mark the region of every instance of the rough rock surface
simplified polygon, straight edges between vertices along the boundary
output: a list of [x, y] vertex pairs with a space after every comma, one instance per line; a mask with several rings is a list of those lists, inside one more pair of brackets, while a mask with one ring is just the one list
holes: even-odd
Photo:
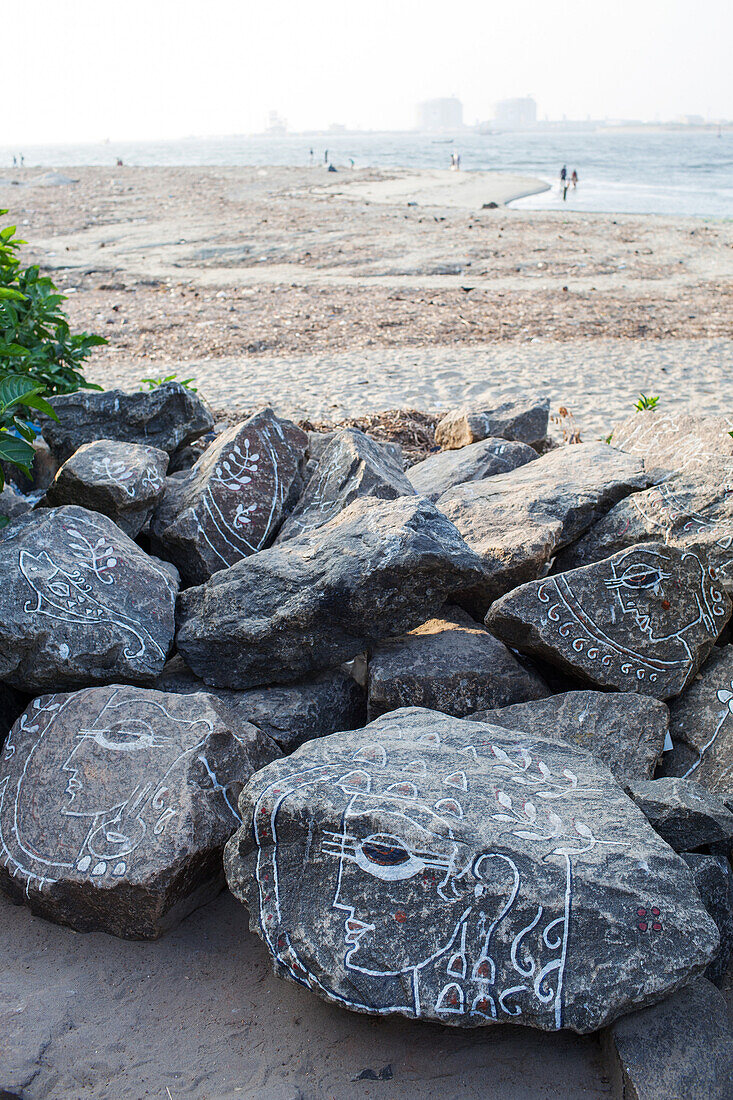
[[173, 641], [177, 575], [172, 567], [148, 556], [108, 518], [73, 505], [26, 514], [0, 533], [0, 679], [30, 693], [124, 680], [147, 684], [162, 671]]
[[106, 440], [100, 440], [81, 446], [60, 468], [42, 503], [46, 507], [74, 504], [107, 515], [131, 538], [135, 538], [149, 518], [164, 489], [168, 458], [167, 452], [151, 446]]
[[300, 500], [285, 521], [276, 540], [279, 543], [310, 532], [321, 526], [340, 512], [354, 500], [363, 497], [387, 500], [407, 495], [413, 495], [415, 491], [402, 469], [386, 454], [385, 450], [358, 429], [349, 428], [337, 433], [324, 450]]
[[18, 900], [27, 903], [36, 914], [82, 931], [99, 930], [129, 938], [155, 938], [221, 888], [221, 851], [238, 823], [236, 797], [250, 775], [280, 753], [268, 737], [251, 725], [231, 722], [231, 716], [213, 697], [203, 694], [184, 696], [116, 685], [67, 694], [45, 695], [33, 701], [10, 732], [0, 766], [0, 886]]
[[733, 872], [727, 859], [719, 856], [697, 853], [682, 853], [682, 857], [688, 865], [693, 875], [695, 885], [708, 912], [716, 924], [720, 937], [720, 948], [715, 958], [704, 972], [704, 976], [718, 986], [722, 985], [733, 957]]
[[670, 703], [670, 731], [674, 746], [673, 751], [665, 754], [662, 766], [662, 775], [692, 778], [704, 787], [728, 799], [733, 798], [733, 646], [726, 645], [714, 648], [699, 674], [681, 697]]
[[33, 501], [24, 496], [20, 493], [11, 485], [6, 483], [0, 492], [0, 517], [4, 517], [12, 521], [32, 509], [33, 505]]
[[537, 445], [543, 442], [547, 435], [550, 402], [549, 397], [541, 396], [519, 399], [511, 399], [498, 405], [493, 405], [494, 397], [488, 394], [485, 398], [478, 397], [473, 400], [472, 407], [462, 407], [451, 410], [437, 424], [435, 434], [436, 443], [445, 449], [457, 449], [490, 437], [498, 437], [531, 445]]
[[663, 541], [679, 549], [706, 557], [720, 584], [729, 591], [733, 588], [733, 496], [731, 492], [731, 468], [726, 469], [720, 461], [714, 461], [702, 471], [677, 476], [643, 492], [634, 494], [619, 503], [578, 541], [565, 548], [558, 556], [554, 567], [556, 571], [562, 571], [599, 560], [636, 543], [651, 541]]
[[458, 485], [509, 472], [538, 458], [537, 452], [526, 444], [497, 438], [488, 438], [459, 449], [431, 455], [410, 468], [407, 477], [417, 493], [431, 500], [435, 501], [444, 493]]
[[180, 446], [192, 441], [212, 428], [214, 421], [210, 410], [201, 398], [177, 382], [167, 382], [149, 392], [126, 393], [119, 390], [100, 392], [83, 390], [49, 399], [58, 417], [58, 422], [45, 417], [42, 421], [42, 434], [58, 461], [64, 463], [81, 444], [103, 439], [145, 444], [164, 450], [170, 454]]
[[731, 615], [731, 600], [715, 583], [704, 560], [658, 543], [647, 543], [624, 550], [603, 561], [521, 586], [495, 602], [486, 616], [486, 625], [505, 643], [531, 655], [543, 657], [581, 679], [601, 687], [638, 692], [664, 699], [680, 693], [693, 679]]
[[615, 1089], [615, 1096], [630, 1100], [730, 1100], [733, 1069], [733, 1041], [725, 1001], [719, 991], [705, 978], [699, 977], [660, 1003], [629, 1015], [616, 1022], [604, 1036], [604, 1046]]
[[289, 685], [254, 688], [244, 691], [208, 687], [190, 672], [179, 655], [168, 663], [154, 685], [158, 690], [186, 694], [202, 691], [209, 692], [234, 712], [238, 720], [252, 723], [269, 736], [284, 752], [289, 753], [305, 741], [362, 726], [366, 720], [366, 690], [339, 667]]
[[485, 561], [487, 577], [480, 589], [465, 597], [466, 603], [485, 610], [494, 599], [522, 583], [544, 575], [551, 560], [558, 551], [581, 535], [624, 496], [647, 487], [651, 480], [638, 460], [602, 443], [588, 443], [559, 448], [509, 473], [458, 486], [439, 497], [436, 505], [457, 527], [467, 542]]
[[419, 706], [462, 717], [482, 707], [500, 706], [529, 699], [540, 699], [548, 694], [547, 686], [538, 674], [523, 666], [505, 646], [458, 608], [445, 607], [438, 618], [430, 620], [404, 635], [378, 643], [371, 654], [368, 671], [368, 711], [370, 719], [405, 706]]
[[309, 534], [263, 551], [212, 577], [206, 584], [181, 594], [177, 646], [188, 666], [204, 681], [215, 686], [245, 688], [268, 683], [286, 683], [350, 659], [381, 638], [404, 633], [435, 613], [456, 589], [477, 583], [482, 574], [481, 564], [451, 525], [431, 503], [414, 496], [384, 502], [361, 497], [328, 523]]
[[692, 780], [672, 778], [632, 782], [626, 790], [645, 815], [652, 826], [676, 852], [690, 852], [701, 847], [720, 842], [729, 842], [733, 837], [733, 814], [722, 800]]
[[[315, 467], [322, 456], [323, 452], [336, 436], [340, 434], [343, 429], [335, 429], [327, 432], [308, 431], [309, 445], [309, 458], [313, 463]], [[402, 447], [398, 442], [373, 439], [373, 437], [368, 436], [400, 469], [404, 470], [405, 459]]]
[[[288, 759], [269, 765], [249, 781], [238, 802], [244, 825], [226, 846], [225, 865], [230, 889], [248, 905], [253, 928], [266, 942], [278, 973], [347, 1008], [377, 1014], [399, 1013], [469, 1027], [501, 1022], [522, 1023], [552, 1031], [564, 1027], [586, 1033], [677, 988], [708, 963], [718, 947], [718, 932], [694, 890], [689, 869], [653, 831], [604, 766], [571, 745], [414, 708], [391, 713], [362, 729], [307, 743]], [[660, 911], [650, 922], [638, 914], [650, 904]]]
[[492, 710], [484, 710], [468, 716], [472, 720], [486, 722], [533, 735], [558, 738], [586, 749], [608, 766], [621, 784], [634, 779], [650, 779], [662, 754], [669, 725], [669, 713], [665, 704], [651, 698], [632, 693], [612, 693], [589, 690], [567, 692]]
[[666, 414], [655, 409], [634, 413], [615, 429], [612, 435], [613, 446], [643, 459], [647, 469], [659, 468], [671, 471], [686, 472], [701, 470], [710, 464], [726, 466], [729, 472], [733, 472], [733, 439], [730, 434], [733, 429], [733, 416], [702, 416], [682, 413]]
[[152, 547], [175, 563], [186, 583], [201, 584], [215, 573], [268, 546], [272, 543], [286, 515], [296, 502], [302, 487], [302, 472], [307, 446], [307, 435], [290, 421], [280, 419], [268, 408], [223, 432], [210, 446], [189, 473], [169, 479], [164, 496], [154, 513], [151, 523]]

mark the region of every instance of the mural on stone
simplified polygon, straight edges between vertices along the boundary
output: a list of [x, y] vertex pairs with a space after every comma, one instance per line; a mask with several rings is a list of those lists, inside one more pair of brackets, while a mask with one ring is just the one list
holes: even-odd
[[646, 412], [634, 414], [614, 431], [611, 441], [613, 446], [632, 454], [642, 455], [647, 461], [647, 466], [666, 466], [678, 472], [702, 469], [712, 463], [719, 465], [725, 463], [733, 473], [733, 444], [730, 438], [733, 421], [727, 416], [704, 417], [681, 414], [664, 415]]
[[166, 478], [152, 464], [142, 469], [129, 466], [123, 461], [105, 456], [101, 458], [95, 458], [92, 463], [92, 472], [100, 478], [108, 479], [116, 484], [131, 500], [138, 496], [141, 488], [148, 490], [151, 495], [156, 494], [163, 486]]
[[[674, 482], [660, 484], [643, 494], [632, 494], [628, 503], [635, 508], [644, 520], [666, 532], [678, 528], [683, 535], [707, 537], [706, 542], [715, 564], [720, 583], [730, 583], [733, 579], [733, 522], [724, 518], [710, 518], [691, 509], [681, 493], [675, 492]], [[723, 499], [729, 498], [733, 489], [727, 479], [723, 489]]]
[[[556, 625], [556, 633], [580, 657], [605, 669], [611, 666], [632, 682], [644, 680], [653, 685], [659, 677], [691, 669], [694, 663], [696, 639], [690, 645], [687, 636], [700, 627], [716, 638], [727, 618], [726, 597], [716, 588], [708, 567], [693, 553], [680, 554], [682, 575], [675, 574], [664, 550], [636, 546], [587, 568], [597, 571], [605, 565], [609, 574], [602, 582], [611, 603], [588, 607], [573, 589], [573, 573], [552, 577], [537, 587], [537, 600], [546, 606], [547, 618]], [[579, 570], [574, 574], [579, 583], [584, 573]]]
[[[664, 905], [666, 864], [676, 860], [604, 770], [588, 755], [566, 745], [483, 725], [463, 723], [425, 710], [404, 710], [385, 717], [361, 731], [309, 743], [287, 760], [270, 765], [249, 782], [239, 802], [245, 824], [226, 846], [225, 865], [231, 890], [248, 904], [253, 922], [280, 970], [293, 980], [354, 1010], [380, 1014], [399, 1013], [468, 1026], [513, 1020], [552, 1030], [568, 1026], [583, 1031], [599, 1026], [598, 1017], [615, 1013], [603, 984], [624, 958], [630, 972], [647, 973], [649, 952], [663, 951], [664, 914], [641, 930], [639, 908]], [[587, 945], [580, 952], [599, 949], [593, 977], [569, 972], [571, 943]], [[622, 890], [602, 888], [608, 859], [624, 866]], [[654, 871], [631, 858], [626, 849], [641, 842]]]
[[[171, 820], [188, 811], [180, 805], [186, 769], [196, 760], [201, 771], [201, 785], [220, 796], [234, 826], [240, 820], [228, 790], [218, 779], [206, 746], [214, 728], [209, 718], [182, 719], [169, 711], [161, 693], [145, 693], [135, 689], [110, 687], [63, 695], [46, 695], [34, 700], [6, 741], [3, 754], [3, 772], [13, 771], [0, 784], [0, 858], [8, 874], [24, 882], [26, 894], [52, 886], [57, 878], [73, 876], [99, 886], [131, 875], [136, 857], [149, 848], [163, 845]], [[70, 749], [68, 735], [56, 736], [56, 726], [67, 727], [78, 719], [79, 733]], [[21, 742], [24, 762], [19, 772], [16, 741]], [[104, 699], [102, 706], [90, 712], [90, 699]]]

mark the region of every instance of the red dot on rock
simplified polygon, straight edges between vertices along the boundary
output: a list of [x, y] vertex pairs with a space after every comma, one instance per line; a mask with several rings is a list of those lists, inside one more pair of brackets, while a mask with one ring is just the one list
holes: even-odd
[[648, 927], [647, 923], [643, 921], [638, 923], [638, 927], [642, 932], [646, 932]]
[[656, 931], [661, 931], [662, 927], [660, 922], [654, 922], [652, 928]]
[[651, 912], [653, 915], [658, 916], [660, 915], [660, 909], [656, 907], [652, 907]]
[[642, 907], [641, 907], [637, 909], [638, 916], [642, 917], [646, 916], [646, 909]]
[[401, 909], [395, 913], [394, 918], [397, 922], [401, 924], [406, 922], [407, 918], [406, 914]]

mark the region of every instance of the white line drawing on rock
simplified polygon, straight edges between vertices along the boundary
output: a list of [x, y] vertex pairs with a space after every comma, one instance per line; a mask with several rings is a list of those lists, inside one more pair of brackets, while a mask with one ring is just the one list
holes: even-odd
[[698, 758], [687, 771], [683, 774], [682, 778], [688, 778], [693, 775], [701, 765], [706, 754], [714, 745], [724, 725], [733, 712], [733, 681], [730, 681], [730, 688], [722, 688], [717, 690], [716, 694], [717, 700], [725, 706], [718, 714], [718, 721], [712, 735], [704, 745], [697, 750]]

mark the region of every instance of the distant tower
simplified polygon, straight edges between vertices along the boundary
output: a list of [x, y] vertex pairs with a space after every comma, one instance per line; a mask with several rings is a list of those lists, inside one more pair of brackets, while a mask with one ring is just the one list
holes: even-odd
[[463, 107], [461, 101], [455, 97], [428, 100], [420, 103], [417, 108], [417, 129], [421, 131], [436, 132], [453, 132], [463, 128]]
[[504, 99], [497, 103], [495, 109], [495, 121], [509, 128], [520, 128], [533, 125], [537, 122], [537, 106], [535, 100], [531, 97]]

